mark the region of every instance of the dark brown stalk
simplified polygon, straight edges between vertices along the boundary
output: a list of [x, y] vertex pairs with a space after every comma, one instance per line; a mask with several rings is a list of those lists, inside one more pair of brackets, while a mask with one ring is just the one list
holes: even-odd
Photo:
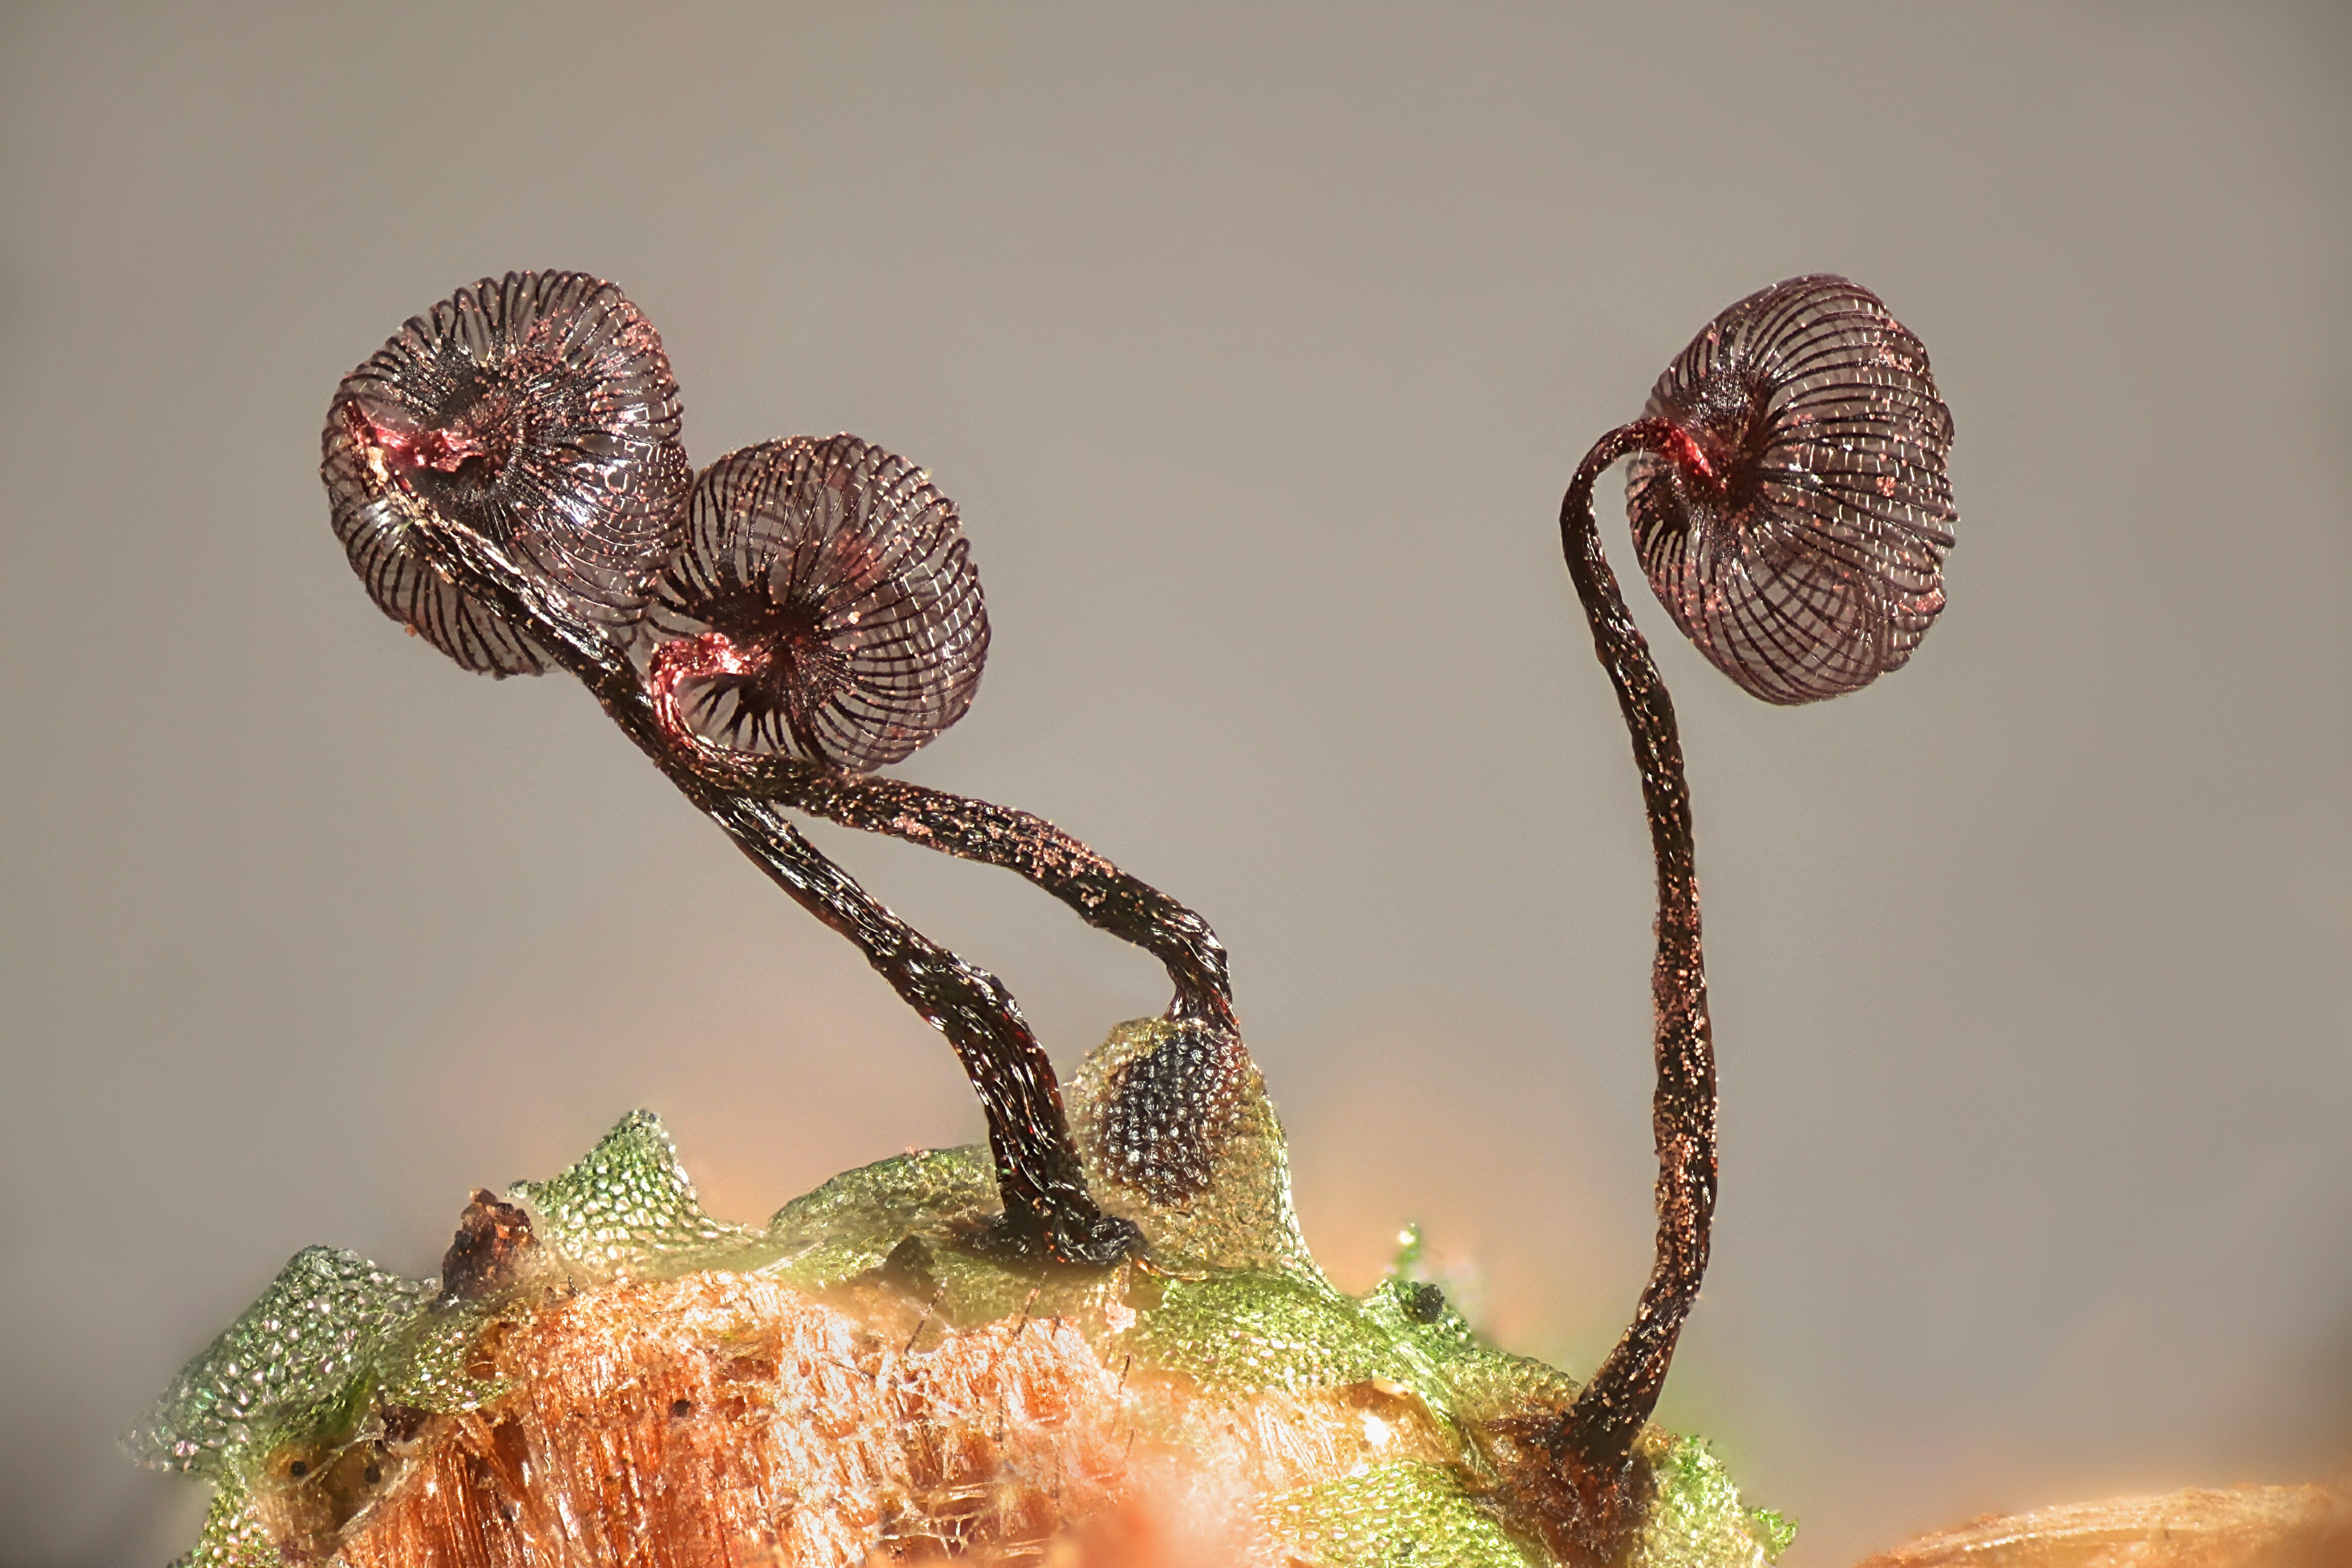
[[585, 684], [614, 721], [689, 799], [733, 838], [740, 849], [802, 906], [854, 943], [908, 1005], [948, 1038], [983, 1103], [1004, 1211], [1002, 1228], [988, 1239], [1006, 1252], [1080, 1264], [1108, 1265], [1136, 1250], [1140, 1237], [1133, 1224], [1101, 1213], [1087, 1190], [1052, 1066], [1010, 994], [996, 977], [920, 935], [802, 837], [772, 802], [698, 772], [669, 736], [629, 660], [614, 644], [556, 609], [533, 580], [479, 536], [461, 528], [429, 526], [439, 554], [511, 625], [527, 628], [545, 652]]
[[890, 836], [941, 852], [1014, 871], [1068, 906], [1089, 924], [1150, 952], [1166, 967], [1174, 991], [1168, 1017], [1208, 1023], [1237, 1036], [1224, 949], [1202, 916], [1118, 867], [1067, 832], [1034, 815], [919, 785], [820, 764], [783, 753], [753, 753], [714, 745], [698, 735], [677, 709], [677, 686], [746, 658], [722, 635], [709, 633], [665, 642], [654, 654], [647, 681], [656, 719], [698, 774], [724, 791], [770, 801], [856, 829]]
[[1593, 510], [1593, 486], [1606, 468], [1634, 450], [1648, 448], [1705, 468], [1687, 435], [1664, 420], [1646, 419], [1608, 432], [1582, 460], [1563, 500], [1559, 521], [1567, 566], [1591, 625], [1595, 650], [1616, 691], [1640, 773], [1656, 867], [1658, 909], [1653, 984], [1655, 1019], [1654, 1134], [1659, 1163], [1655, 1259], [1631, 1326], [1556, 1426], [1538, 1440], [1580, 1473], [1579, 1488], [1620, 1486], [1636, 1437], [1653, 1410], [1706, 1265], [1717, 1185], [1717, 1089], [1707, 1008], [1689, 802], [1673, 704], [1603, 554]]

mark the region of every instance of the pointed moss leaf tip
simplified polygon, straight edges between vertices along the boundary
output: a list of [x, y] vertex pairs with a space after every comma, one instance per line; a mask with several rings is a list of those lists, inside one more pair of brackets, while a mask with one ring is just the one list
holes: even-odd
[[195, 1546], [171, 1563], [170, 1568], [284, 1568], [284, 1561], [244, 1481], [234, 1476], [224, 1476], [216, 1488]]
[[1747, 1510], [1750, 1530], [1762, 1546], [1768, 1561], [1776, 1560], [1792, 1545], [1798, 1534], [1797, 1523], [1775, 1509], [1756, 1508]]
[[225, 1453], [289, 1437], [343, 1403], [387, 1334], [425, 1309], [436, 1286], [386, 1272], [354, 1252], [315, 1247], [295, 1254], [258, 1300], [184, 1367], [145, 1420], [124, 1441], [134, 1456], [152, 1467], [217, 1473]]
[[716, 1252], [741, 1247], [752, 1235], [743, 1227], [714, 1220], [703, 1210], [667, 1131], [650, 1110], [631, 1111], [583, 1159], [547, 1183], [519, 1183], [511, 1191], [532, 1213], [533, 1233], [541, 1243], [573, 1262], [601, 1272], [682, 1273]]

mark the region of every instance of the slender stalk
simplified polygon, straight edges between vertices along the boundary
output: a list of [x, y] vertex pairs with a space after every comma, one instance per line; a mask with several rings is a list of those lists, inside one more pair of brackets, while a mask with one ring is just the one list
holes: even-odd
[[1013, 870], [1068, 906], [1087, 922], [1145, 950], [1163, 963], [1174, 989], [1169, 1018], [1206, 1022], [1237, 1036], [1224, 949], [1202, 917], [1118, 867], [1066, 831], [1034, 815], [904, 782], [829, 768], [790, 755], [746, 753], [714, 745], [697, 733], [678, 708], [677, 687], [692, 679], [749, 673], [761, 656], [714, 632], [665, 642], [654, 654], [646, 681], [656, 716], [671, 743], [703, 778], [724, 790], [776, 803], [853, 828], [890, 836], [945, 853]]
[[1653, 979], [1655, 1071], [1654, 1136], [1659, 1164], [1654, 1261], [1632, 1324], [1545, 1441], [1598, 1479], [1620, 1475], [1654, 1405], [1706, 1264], [1717, 1190], [1717, 1096], [1688, 795], [1673, 704], [1603, 554], [1593, 510], [1593, 489], [1600, 475], [1619, 458], [1639, 449], [1661, 451], [1705, 475], [1706, 465], [1686, 434], [1663, 420], [1643, 420], [1603, 435], [1580, 464], [1561, 502], [1560, 527], [1567, 565], [1591, 628], [1595, 650], [1616, 691], [1640, 773], [1656, 868], [1658, 907]]
[[579, 625], [495, 547], [467, 531], [425, 523], [441, 559], [593, 692], [608, 715], [692, 802], [731, 837], [740, 850], [802, 906], [854, 943], [908, 1005], [948, 1038], [983, 1103], [1004, 1212], [1002, 1230], [988, 1239], [1006, 1252], [1082, 1264], [1113, 1263], [1137, 1248], [1141, 1237], [1133, 1224], [1101, 1213], [1088, 1193], [1051, 1064], [1010, 994], [996, 977], [920, 935], [802, 837], [771, 801], [728, 786], [697, 770], [673, 741], [625, 655], [609, 640]]

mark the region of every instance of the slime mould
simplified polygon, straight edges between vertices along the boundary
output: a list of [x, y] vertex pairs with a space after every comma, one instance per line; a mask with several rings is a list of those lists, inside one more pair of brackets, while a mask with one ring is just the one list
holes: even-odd
[[[1659, 1169], [1654, 1265], [1625, 1334], [1585, 1383], [1483, 1345], [1411, 1260], [1360, 1300], [1334, 1289], [1298, 1234], [1279, 1128], [1243, 1041], [1223, 947], [1202, 916], [1033, 814], [876, 775], [955, 724], [972, 702], [991, 633], [957, 507], [905, 458], [849, 434], [758, 442], [693, 471], [667, 353], [648, 320], [611, 282], [577, 272], [487, 277], [410, 321], [338, 386], [320, 438], [332, 527], [377, 608], [464, 668], [498, 677], [562, 671], [788, 897], [847, 941], [956, 1053], [987, 1116], [987, 1147], [909, 1156], [841, 1176], [753, 1231], [705, 1215], [652, 1118], [632, 1117], [572, 1172], [469, 1204], [437, 1285], [398, 1279], [346, 1252], [303, 1252], [249, 1313], [185, 1371], [134, 1443], [144, 1458], [216, 1478], [197, 1563], [842, 1563], [940, 1553], [982, 1560], [1690, 1566], [1767, 1562], [1791, 1534], [1777, 1516], [1748, 1510], [1707, 1452], [1648, 1423], [1707, 1262], [1717, 1183], [1715, 1070], [1688, 790], [1673, 704], [1599, 542], [1595, 485], [1628, 458], [1627, 514], [1647, 580], [1679, 628], [1726, 676], [1767, 702], [1802, 703], [1855, 690], [1906, 663], [1944, 606], [1941, 570], [1957, 520], [1944, 464], [1953, 429], [1918, 342], [1869, 290], [1830, 274], [1786, 279], [1726, 309], [1668, 365], [1639, 418], [1604, 433], [1575, 469], [1559, 510], [1560, 550], [1640, 771], [1657, 878], [1653, 1121]], [[922, 935], [798, 832], [795, 812], [1012, 871], [1167, 969], [1166, 1013], [1113, 1032], [1065, 1100], [1051, 1061], [1003, 981]]]
[[[471, 1197], [436, 1281], [408, 1280], [328, 1247], [299, 1253], [257, 1304], [185, 1370], [131, 1441], [141, 1458], [211, 1479], [215, 1500], [189, 1568], [894, 1563], [1317, 1564], [1328, 1568], [1753, 1568], [1788, 1546], [1794, 1531], [1743, 1501], [1706, 1447], [1649, 1423], [1707, 1263], [1717, 1179], [1716, 1077], [1690, 801], [1674, 704], [1600, 543], [1597, 484], [1625, 461], [1627, 518], [1644, 578], [1681, 634], [1743, 691], [1784, 706], [1851, 693], [1906, 665], [1946, 605], [1942, 569], [1958, 520], [1945, 464], [1955, 430], [1918, 339], [1867, 289], [1827, 273], [1784, 279], [1720, 311], [1666, 367], [1638, 417], [1602, 434], [1576, 467], [1559, 510], [1559, 549], [1637, 763], [1656, 873], [1653, 1123], [1658, 1166], [1654, 1265], [1625, 1333], [1585, 1381], [1483, 1343], [1407, 1250], [1365, 1297], [1340, 1293], [1308, 1255], [1292, 1207], [1283, 1136], [1241, 1032], [1223, 947], [1203, 917], [1034, 814], [878, 775], [958, 722], [978, 690], [991, 626], [958, 509], [916, 464], [857, 436], [781, 437], [689, 466], [677, 386], [654, 327], [613, 283], [577, 272], [487, 277], [412, 320], [338, 386], [320, 440], [333, 530], [378, 608], [466, 670], [575, 678], [627, 738], [787, 896], [849, 942], [956, 1053], [987, 1116], [987, 1145], [906, 1155], [836, 1177], [755, 1230], [706, 1215], [657, 1121], [639, 1111], [562, 1176]], [[923, 935], [799, 833], [794, 813], [1011, 871], [1166, 968], [1166, 1013], [1115, 1029], [1065, 1097], [1051, 1061], [1003, 981]], [[2352, 1559], [2341, 1491], [2277, 1487], [2086, 1505], [1963, 1527], [1873, 1561], [1887, 1568], [2336, 1564]]]
[[[1552, 1367], [1488, 1347], [1418, 1267], [1418, 1242], [1361, 1298], [1339, 1291], [1309, 1255], [1294, 1214], [1281, 1125], [1247, 1055], [1195, 1026], [1156, 1018], [1117, 1028], [1072, 1085], [1072, 1121], [1095, 1193], [1154, 1238], [1150, 1258], [1093, 1268], [1010, 1260], [984, 1244], [999, 1195], [985, 1147], [911, 1152], [839, 1175], [751, 1229], [707, 1215], [656, 1118], [636, 1111], [561, 1176], [474, 1196], [437, 1281], [404, 1279], [324, 1247], [299, 1252], [259, 1300], [184, 1371], [132, 1440], [141, 1458], [212, 1479], [214, 1504], [186, 1568], [291, 1568], [291, 1564], [588, 1563], [1195, 1563], [1519, 1568], [1553, 1562], [1521, 1503], [1528, 1457], [1502, 1435], [1514, 1417], [1564, 1409], [1578, 1385]], [[1625, 1560], [1644, 1568], [1765, 1564], [1794, 1534], [1777, 1515], [1749, 1508], [1704, 1444], [1648, 1427], [1635, 1447], [1646, 1508]], [[1181, 1123], [1155, 1114], [1175, 1085], [1221, 1109]]]

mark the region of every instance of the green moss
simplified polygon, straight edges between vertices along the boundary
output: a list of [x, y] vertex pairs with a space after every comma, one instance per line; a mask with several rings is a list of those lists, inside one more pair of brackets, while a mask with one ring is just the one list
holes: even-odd
[[410, 1407], [437, 1414], [476, 1409], [494, 1399], [508, 1387], [503, 1380], [478, 1376], [471, 1371], [482, 1336], [507, 1303], [493, 1301], [441, 1303], [415, 1315], [387, 1337], [376, 1395], [381, 1405]]
[[1767, 1563], [1793, 1542], [1796, 1528], [1775, 1512], [1745, 1510], [1727, 1470], [1701, 1440], [1654, 1433], [1644, 1447], [1657, 1489], [1628, 1568], [1706, 1568]]
[[564, 1258], [596, 1271], [676, 1275], [740, 1250], [751, 1236], [744, 1227], [714, 1221], [702, 1208], [666, 1131], [652, 1111], [637, 1110], [624, 1119], [589, 1154], [550, 1182], [518, 1184], [510, 1196], [530, 1209], [535, 1239]]
[[317, 1247], [295, 1254], [262, 1297], [185, 1366], [143, 1422], [125, 1438], [133, 1454], [152, 1466], [214, 1475], [234, 1468], [238, 1456], [348, 1426], [377, 1373], [380, 1353], [390, 1333], [419, 1314], [436, 1292], [434, 1282], [409, 1280], [379, 1268], [355, 1253]]
[[1265, 1505], [1267, 1523], [1318, 1564], [1334, 1568], [1528, 1568], [1537, 1562], [1467, 1493], [1453, 1472], [1425, 1463], [1396, 1463], [1368, 1468], [1362, 1473], [1276, 1495]]
[[264, 1528], [244, 1480], [235, 1476], [226, 1476], [217, 1485], [195, 1545], [173, 1563], [171, 1568], [285, 1568], [284, 1559]]
[[984, 1148], [968, 1147], [950, 1150], [916, 1152], [845, 1173], [784, 1206], [773, 1216], [756, 1250], [770, 1259], [753, 1264], [760, 1270], [812, 1291], [825, 1289], [877, 1268], [910, 1235], [951, 1248], [958, 1234], [972, 1230], [999, 1209], [992, 1171]]
[[1413, 1386], [1423, 1382], [1419, 1367], [1358, 1303], [1330, 1289], [1282, 1275], [1241, 1272], [1167, 1282], [1159, 1302], [1144, 1311], [1127, 1343], [1139, 1363], [1191, 1376], [1209, 1387], [1245, 1393], [1339, 1386], [1381, 1377]]
[[[872, 1300], [877, 1287], [919, 1307], [922, 1316], [965, 1328], [1024, 1314], [1072, 1321], [1108, 1361], [1150, 1368], [1234, 1398], [1372, 1384], [1426, 1406], [1450, 1464], [1385, 1464], [1268, 1500], [1265, 1521], [1313, 1561], [1339, 1567], [1515, 1568], [1541, 1560], [1486, 1500], [1498, 1496], [1496, 1473], [1473, 1433], [1499, 1415], [1562, 1406], [1577, 1385], [1556, 1368], [1491, 1347], [1422, 1271], [1413, 1233], [1389, 1277], [1359, 1300], [1338, 1291], [1307, 1255], [1290, 1201], [1286, 1149], [1254, 1066], [1208, 1152], [1207, 1185], [1181, 1201], [1156, 1200], [1091, 1169], [1098, 1194], [1145, 1228], [1153, 1269], [1009, 1266], [973, 1246], [999, 1205], [988, 1154], [980, 1147], [910, 1153], [845, 1173], [785, 1206], [760, 1231], [709, 1216], [656, 1118], [635, 1111], [562, 1175], [513, 1188], [540, 1244], [513, 1286], [482, 1301], [436, 1301], [437, 1282], [403, 1279], [351, 1253], [315, 1247], [295, 1256], [260, 1300], [190, 1363], [129, 1442], [145, 1461], [216, 1477], [218, 1490], [191, 1568], [265, 1568], [278, 1562], [251, 1502], [273, 1456], [299, 1443], [318, 1466], [377, 1430], [373, 1412], [396, 1405], [441, 1413], [479, 1406], [501, 1389], [478, 1374], [483, 1334], [551, 1285], [623, 1275], [665, 1278], [707, 1268], [761, 1273], [804, 1289]], [[1629, 1568], [1755, 1568], [1785, 1548], [1794, 1531], [1776, 1514], [1746, 1509], [1724, 1467], [1699, 1443], [1653, 1431], [1642, 1445], [1657, 1487]], [[1156, 1020], [1120, 1026], [1078, 1077], [1071, 1113], [1086, 1151], [1100, 1135], [1098, 1096], [1118, 1065], [1155, 1049], [1169, 1026]]]
[[1397, 1347], [1398, 1352], [1423, 1370], [1422, 1382], [1434, 1382], [1443, 1391], [1444, 1413], [1453, 1419], [1475, 1424], [1534, 1405], [1559, 1406], [1574, 1397], [1576, 1381], [1539, 1361], [1506, 1352], [1486, 1343], [1435, 1285], [1393, 1271], [1362, 1299], [1363, 1315]]
[[1750, 1530], [1763, 1546], [1768, 1561], [1776, 1559], [1795, 1542], [1798, 1533], [1798, 1525], [1777, 1510], [1759, 1508], [1748, 1510]]

